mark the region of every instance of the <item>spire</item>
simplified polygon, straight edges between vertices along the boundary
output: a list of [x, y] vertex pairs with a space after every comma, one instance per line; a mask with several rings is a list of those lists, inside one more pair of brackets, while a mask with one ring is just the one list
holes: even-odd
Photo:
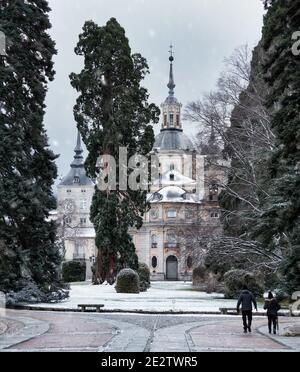
[[170, 69], [169, 82], [167, 86], [169, 89], [169, 96], [174, 96], [174, 90], [176, 86], [174, 81], [173, 66], [174, 57], [173, 56], [173, 45], [170, 45], [170, 52], [169, 50], [170, 55], [169, 59], [170, 63]]
[[78, 130], [77, 137], [77, 141], [76, 146], [74, 150], [75, 154], [74, 156], [74, 160], [71, 166], [83, 166], [83, 151], [82, 147], [81, 140], [80, 132]]

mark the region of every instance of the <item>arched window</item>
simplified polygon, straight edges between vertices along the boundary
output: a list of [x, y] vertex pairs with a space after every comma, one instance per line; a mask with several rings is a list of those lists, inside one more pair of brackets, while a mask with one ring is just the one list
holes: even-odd
[[78, 183], [80, 183], [80, 178], [76, 176], [76, 178], [75, 176], [73, 182], [76, 183], [80, 184]]
[[170, 114], [170, 127], [174, 127], [174, 114]]
[[152, 259], [152, 268], [155, 269], [157, 268], [158, 264], [158, 260], [156, 256], [153, 256]]
[[72, 222], [72, 217], [66, 217], [65, 219], [65, 223], [66, 225], [70, 225]]

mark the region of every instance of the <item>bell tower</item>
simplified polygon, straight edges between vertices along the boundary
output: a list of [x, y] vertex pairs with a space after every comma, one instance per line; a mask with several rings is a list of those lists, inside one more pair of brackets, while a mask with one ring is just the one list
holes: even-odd
[[174, 90], [176, 86], [174, 79], [173, 64], [174, 60], [173, 51], [173, 47], [171, 44], [169, 54], [170, 52], [169, 62], [170, 60], [170, 65], [169, 82], [167, 86], [169, 89], [169, 94], [166, 100], [161, 106], [163, 118], [162, 121], [162, 131], [167, 130], [175, 130], [182, 131], [181, 113], [182, 105], [175, 97]]

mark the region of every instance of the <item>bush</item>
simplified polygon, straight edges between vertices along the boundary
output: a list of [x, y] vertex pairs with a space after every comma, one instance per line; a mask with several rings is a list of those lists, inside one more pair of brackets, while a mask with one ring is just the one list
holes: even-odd
[[63, 263], [62, 274], [64, 282], [70, 283], [71, 282], [81, 282], [85, 281], [86, 277], [86, 263], [81, 261], [68, 261], [70, 262], [65, 262]]
[[117, 276], [116, 284], [115, 288], [118, 294], [119, 293], [129, 293], [135, 294], [140, 292], [139, 283], [139, 277], [138, 273], [131, 269], [122, 269]]
[[28, 281], [30, 282], [20, 284], [21, 289], [18, 291], [13, 292], [13, 291], [7, 293], [6, 298], [6, 306], [14, 306], [19, 304], [48, 303], [53, 303], [59, 302], [69, 297], [69, 293], [67, 290], [53, 286], [54, 287], [50, 286], [47, 292], [41, 290], [34, 282]]
[[139, 280], [140, 292], [145, 292], [149, 289], [151, 285], [150, 278], [150, 271], [149, 267], [145, 264], [143, 263], [139, 263], [138, 273], [139, 277]]
[[243, 286], [247, 286], [254, 295], [259, 297], [262, 296], [264, 291], [259, 279], [255, 274], [242, 270], [231, 270], [224, 275], [225, 295], [228, 298], [237, 298], [240, 294], [242, 290]]

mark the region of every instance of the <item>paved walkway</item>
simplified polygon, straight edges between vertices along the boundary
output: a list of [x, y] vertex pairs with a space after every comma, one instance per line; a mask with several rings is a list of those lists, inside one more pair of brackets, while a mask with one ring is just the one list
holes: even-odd
[[[0, 334], [0, 350], [5, 352], [22, 351], [60, 351], [101, 352], [105, 351], [118, 352], [163, 352], [245, 351], [249, 352], [260, 351], [283, 352], [300, 351], [300, 338], [288, 338], [281, 336], [268, 336], [266, 325], [266, 319], [262, 317], [255, 317], [253, 330], [253, 334], [243, 334], [240, 317], [236, 317], [189, 315], [178, 316], [172, 315], [142, 315], [120, 314], [91, 314], [21, 311], [15, 311], [7, 310], [0, 318], [0, 324], [4, 333]], [[287, 318], [282, 318], [281, 323], [282, 330], [288, 325], [299, 323], [299, 319]]]

